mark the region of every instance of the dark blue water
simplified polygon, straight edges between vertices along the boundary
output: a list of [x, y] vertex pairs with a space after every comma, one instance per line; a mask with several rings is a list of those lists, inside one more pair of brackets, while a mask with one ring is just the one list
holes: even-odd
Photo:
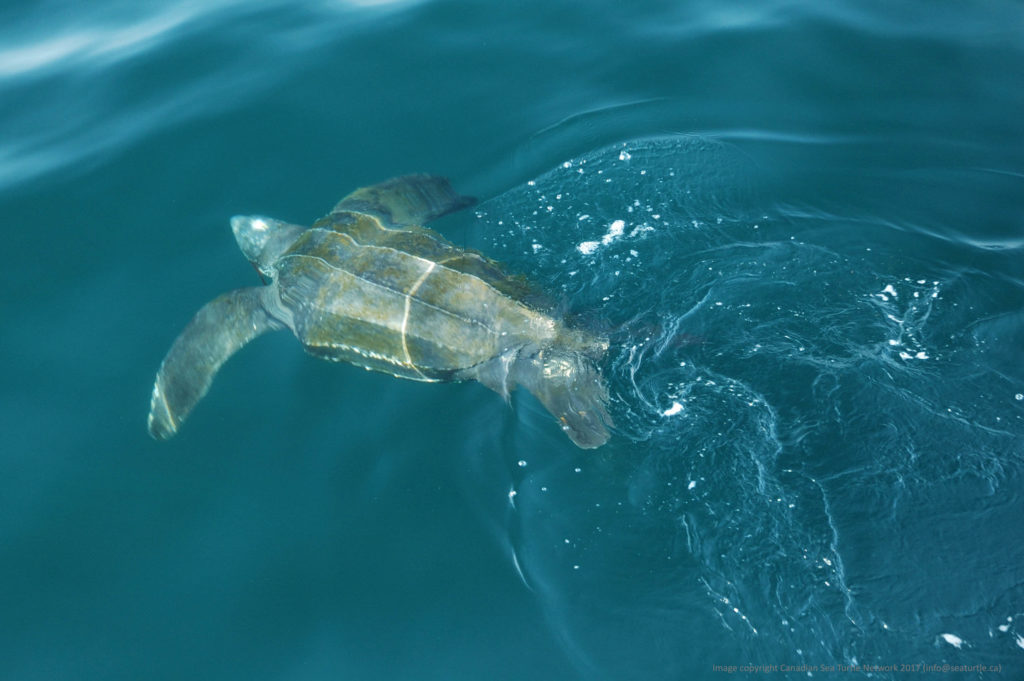
[[[1024, 678], [1024, 117], [1024, 11], [1018, 2], [717, 3], [255, 2], [46, 2], [0, 9], [0, 214], [5, 246], [0, 344], [0, 679], [487, 679]], [[511, 408], [480, 385], [424, 385], [309, 358], [287, 333], [262, 337], [228, 363], [177, 439], [160, 444], [147, 437], [145, 419], [154, 372], [174, 337], [202, 304], [225, 291], [259, 282], [230, 236], [229, 216], [254, 212], [308, 225], [351, 189], [414, 170], [442, 174], [482, 203], [434, 225], [451, 240], [480, 249], [541, 284], [567, 313], [614, 339], [605, 364], [616, 427], [612, 441], [592, 453], [576, 449], [529, 394], [515, 394]]]

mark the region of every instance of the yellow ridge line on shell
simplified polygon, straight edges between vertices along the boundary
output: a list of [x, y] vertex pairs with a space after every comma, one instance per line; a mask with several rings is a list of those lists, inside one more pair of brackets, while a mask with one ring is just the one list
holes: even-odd
[[[453, 251], [435, 261], [413, 254], [391, 245], [362, 243], [349, 233], [321, 227], [311, 227], [308, 231], [315, 231], [329, 237], [340, 237], [348, 240], [356, 247], [371, 250], [387, 251], [427, 262], [432, 262], [447, 271], [477, 280], [497, 296], [509, 300], [516, 306], [544, 316], [550, 316], [545, 312], [539, 312], [512, 296], [503, 292], [479, 275], [462, 271], [446, 266], [445, 263], [463, 256], [469, 255], [485, 263], [490, 261], [482, 254], [452, 246]], [[304, 256], [318, 258], [331, 268], [351, 275], [361, 280], [388, 290], [396, 290], [365, 278], [360, 274], [332, 264], [318, 256]], [[474, 320], [467, 319], [436, 306], [430, 305], [439, 311], [466, 322], [488, 327]], [[397, 232], [410, 231], [406, 229], [389, 229], [377, 222], [386, 231]], [[431, 240], [445, 242], [444, 238], [438, 234], [437, 238], [430, 236]], [[281, 259], [289, 257], [302, 254], [288, 254]]]
[[[426, 258], [406, 252], [391, 246], [373, 245], [365, 245], [358, 242], [349, 235], [335, 232], [331, 234], [346, 238], [358, 247], [370, 250], [391, 252], [400, 256], [431, 264], [458, 275], [470, 277], [478, 281], [498, 296], [510, 300], [515, 306], [532, 311], [531, 308], [503, 293], [478, 276], [461, 272]], [[388, 292], [400, 295], [406, 295], [403, 291], [365, 277], [365, 274], [345, 268], [330, 262], [321, 256], [304, 253], [290, 253], [281, 257], [279, 261], [304, 258], [318, 261], [330, 269], [358, 280], [366, 284]], [[496, 332], [487, 324], [478, 320], [468, 318], [421, 299], [420, 303], [440, 313], [464, 323], [480, 327], [492, 333]]]
[[412, 360], [407, 343], [407, 327], [410, 314], [412, 297], [435, 268], [436, 263], [429, 260], [429, 266], [416, 281], [405, 295], [405, 303], [404, 314], [401, 327], [401, 333], [402, 345], [408, 365], [416, 371], [421, 376], [425, 377]]

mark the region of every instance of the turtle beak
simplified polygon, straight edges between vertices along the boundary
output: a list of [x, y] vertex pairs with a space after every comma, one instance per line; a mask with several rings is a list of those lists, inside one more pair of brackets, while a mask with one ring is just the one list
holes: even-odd
[[244, 255], [255, 265], [262, 275], [273, 278], [277, 259], [284, 253], [305, 230], [305, 228], [274, 219], [260, 216], [233, 216], [230, 222], [237, 242]]
[[240, 248], [249, 261], [255, 264], [260, 262], [260, 257], [272, 232], [269, 220], [256, 216], [233, 216], [230, 221], [233, 233]]

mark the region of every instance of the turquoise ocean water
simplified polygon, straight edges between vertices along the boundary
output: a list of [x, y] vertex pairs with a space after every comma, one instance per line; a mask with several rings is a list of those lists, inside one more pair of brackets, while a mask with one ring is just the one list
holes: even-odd
[[[0, 679], [703, 679], [738, 678], [1024, 679], [1024, 7], [1011, 0], [869, 2], [487, 2], [482, 0], [45, 2], [0, 7], [0, 223], [3, 227], [0, 428]], [[172, 340], [203, 302], [259, 280], [234, 243], [227, 219], [254, 212], [308, 225], [351, 189], [410, 171], [442, 174], [481, 203], [434, 225], [454, 242], [478, 248], [538, 282], [568, 311], [614, 339], [605, 363], [617, 431], [607, 446], [586, 453], [574, 447], [530, 395], [514, 395], [511, 408], [478, 384], [424, 385], [311, 359], [288, 333], [262, 337], [228, 363], [177, 439], [157, 444], [144, 427], [154, 373]]]

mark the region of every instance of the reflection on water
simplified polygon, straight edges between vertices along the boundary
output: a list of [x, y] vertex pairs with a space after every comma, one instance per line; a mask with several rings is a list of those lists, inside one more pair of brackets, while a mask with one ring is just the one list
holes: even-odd
[[758, 198], [756, 166], [730, 146], [697, 137], [667, 137], [613, 145], [565, 162], [531, 182], [483, 204], [478, 213], [495, 255], [541, 273], [583, 316], [618, 337], [608, 364], [619, 432], [610, 445], [583, 459], [531, 432], [514, 446], [522, 465], [513, 483], [511, 537], [518, 566], [573, 656], [589, 673], [611, 677], [673, 678], [737, 660], [777, 665], [784, 650], [791, 665], [890, 664], [899, 659], [956, 663], [969, 646], [972, 658], [1005, 655], [1021, 632], [1005, 596], [1014, 586], [1021, 548], [982, 551], [967, 541], [978, 524], [1009, 523], [1018, 504], [1024, 411], [1003, 356], [986, 353], [984, 335], [999, 324], [998, 284], [970, 269], [946, 267], [929, 253], [935, 241], [925, 234], [891, 229], [850, 215], [825, 215], [766, 204]]
[[[65, 7], [61, 2], [48, 3], [14, 16], [11, 21], [0, 23], [0, 97], [19, 105], [0, 113], [0, 125], [6, 133], [0, 144], [0, 188], [21, 183], [50, 171], [131, 145], [173, 126], [233, 108], [256, 92], [267, 91], [289, 75], [280, 58], [318, 48], [359, 31], [361, 27], [391, 11], [417, 4], [417, 0], [339, 0], [302, 6], [277, 0], [249, 3], [236, 0], [216, 0], [209, 2], [108, 3], [83, 17], [78, 7]], [[179, 50], [188, 56], [172, 56]]]

